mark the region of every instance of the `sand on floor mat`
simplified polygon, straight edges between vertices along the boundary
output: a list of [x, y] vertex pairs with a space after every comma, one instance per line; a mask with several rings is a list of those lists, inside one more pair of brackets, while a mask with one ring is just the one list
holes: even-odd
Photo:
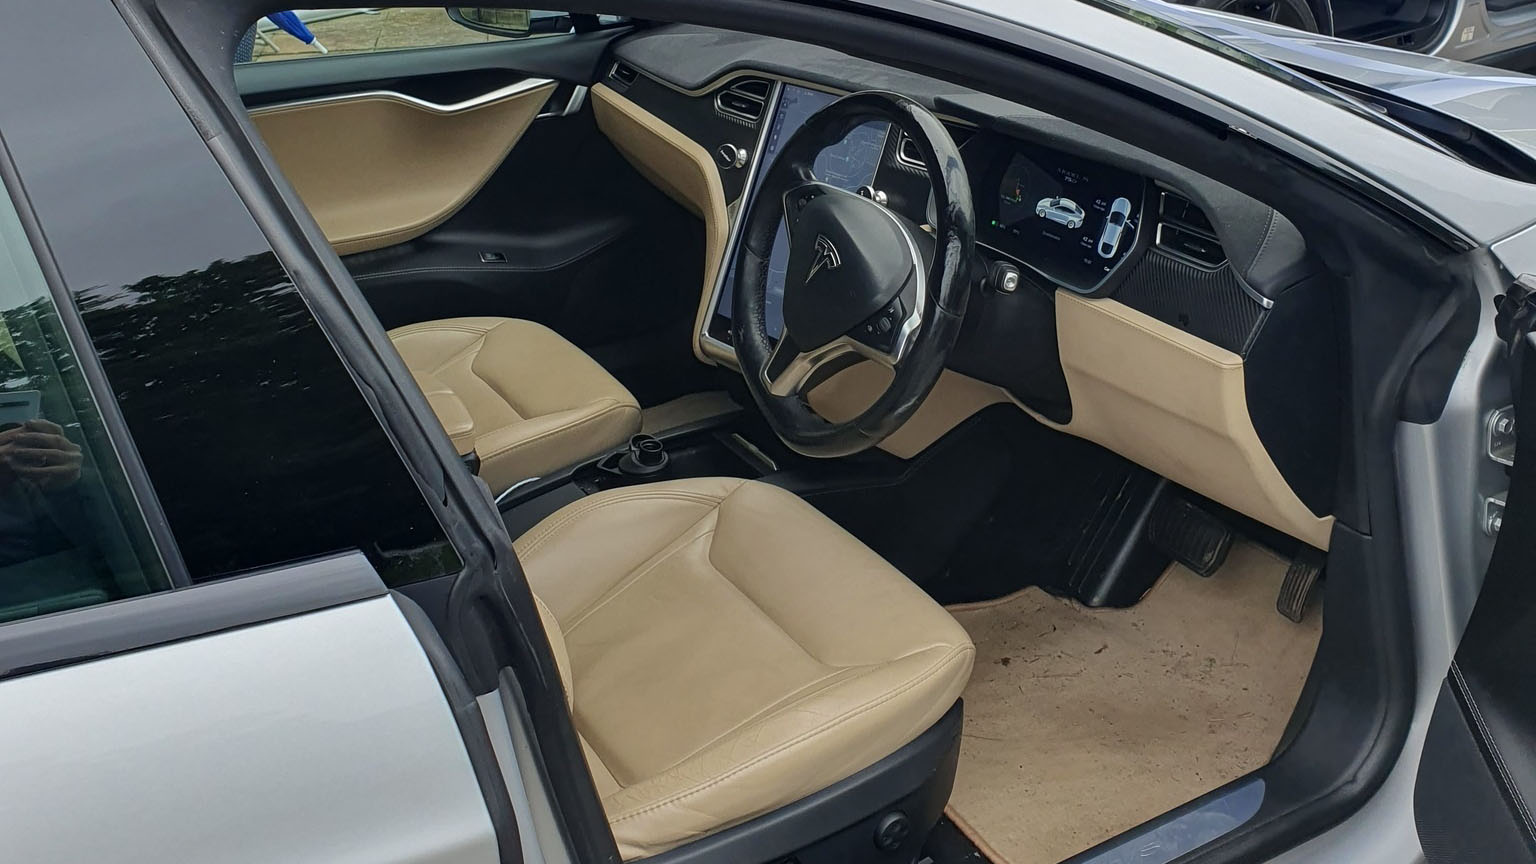
[[961, 759], [951, 806], [1009, 864], [1053, 864], [1267, 763], [1297, 700], [1321, 634], [1321, 609], [1315, 604], [1299, 626], [1277, 614], [1274, 604], [1288, 564], [1261, 547], [1236, 543], [1220, 572], [1205, 579], [1175, 564], [1133, 609], [1096, 611], [1032, 588], [1000, 600], [949, 607], [977, 644], [975, 671], [965, 693], [965, 723]]

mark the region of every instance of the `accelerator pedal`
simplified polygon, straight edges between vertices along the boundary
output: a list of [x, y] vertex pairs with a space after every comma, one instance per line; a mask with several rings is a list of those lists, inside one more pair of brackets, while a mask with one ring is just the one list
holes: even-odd
[[1199, 575], [1209, 577], [1219, 569], [1226, 559], [1234, 538], [1233, 532], [1219, 520], [1196, 505], [1176, 495], [1166, 495], [1158, 504], [1150, 517], [1147, 537], [1154, 546]]
[[1304, 548], [1295, 557], [1287, 571], [1276, 602], [1276, 609], [1289, 620], [1299, 623], [1303, 620], [1309, 599], [1324, 568], [1324, 560], [1322, 554], [1310, 548]]

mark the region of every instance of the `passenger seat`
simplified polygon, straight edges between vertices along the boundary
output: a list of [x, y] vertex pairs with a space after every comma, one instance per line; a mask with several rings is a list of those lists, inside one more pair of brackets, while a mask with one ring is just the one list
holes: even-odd
[[477, 454], [482, 477], [496, 496], [520, 481], [541, 476], [617, 448], [641, 428], [641, 411], [636, 399], [592, 358], [549, 328], [531, 321], [477, 316], [424, 322], [390, 330], [389, 336], [416, 379], [461, 455]]

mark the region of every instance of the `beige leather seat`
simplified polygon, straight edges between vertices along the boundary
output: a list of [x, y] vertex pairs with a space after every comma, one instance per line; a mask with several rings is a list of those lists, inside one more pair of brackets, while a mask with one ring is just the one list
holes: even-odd
[[971, 671], [975, 647], [952, 616], [876, 554], [790, 492], [752, 481], [716, 478], [658, 483], [595, 494], [554, 513], [514, 543], [541, 606], [588, 760], [612, 828], [625, 859], [655, 854], [811, 795], [893, 753], [936, 722], [958, 699]]
[[480, 474], [495, 494], [522, 480], [539, 476], [618, 447], [641, 428], [641, 412], [634, 397], [589, 356], [550, 329], [530, 321], [489, 317], [447, 319], [410, 325], [390, 331], [389, 336], [423, 390], [462, 456], [473, 450], [481, 461]]

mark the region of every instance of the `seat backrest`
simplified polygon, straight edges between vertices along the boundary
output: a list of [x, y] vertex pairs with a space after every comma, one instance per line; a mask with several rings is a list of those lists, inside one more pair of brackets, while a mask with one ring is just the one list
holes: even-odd
[[564, 689], [568, 708], [573, 706], [573, 682], [569, 654], [561, 627], [552, 612], [538, 596], [533, 594], [540, 618], [551, 646]]

